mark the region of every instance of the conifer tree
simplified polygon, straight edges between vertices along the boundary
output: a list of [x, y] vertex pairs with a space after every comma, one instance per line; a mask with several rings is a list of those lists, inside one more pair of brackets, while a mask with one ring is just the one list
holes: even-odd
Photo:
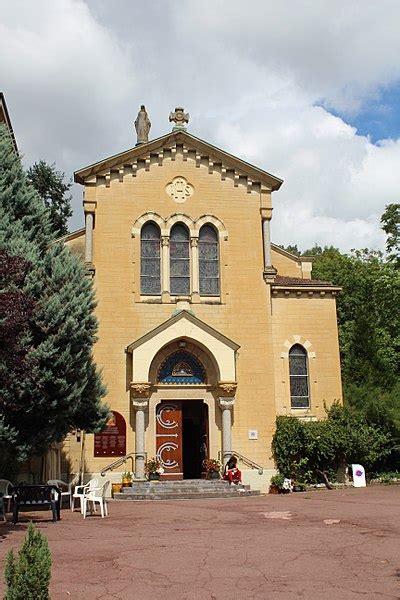
[[[15, 154], [8, 131], [0, 124], [0, 251], [29, 262], [30, 266], [20, 290], [34, 301], [35, 307], [28, 332], [23, 333], [31, 368], [24, 370], [16, 387], [11, 380], [8, 387], [15, 391], [6, 398], [6, 405], [0, 403], [0, 428], [14, 436], [14, 447], [19, 459], [24, 459], [31, 452], [43, 453], [50, 443], [62, 440], [69, 431], [77, 428], [89, 431], [100, 430], [105, 424], [109, 409], [100, 401], [106, 392], [93, 360], [92, 349], [96, 339], [97, 323], [94, 315], [95, 301], [91, 280], [87, 277], [81, 260], [60, 242], [56, 242], [48, 211], [24, 174], [19, 157]], [[0, 444], [3, 436], [0, 429]]]
[[43, 159], [29, 168], [27, 173], [28, 179], [38, 193], [48, 210], [52, 228], [58, 238], [68, 233], [68, 218], [72, 216], [71, 202], [72, 196], [67, 194], [73, 184], [64, 182], [65, 174], [56, 170], [55, 164], [49, 165]]
[[4, 600], [49, 600], [49, 587], [51, 575], [51, 555], [48, 546], [47, 538], [30, 522], [25, 539], [17, 556], [15, 556], [13, 550], [10, 550], [6, 557], [5, 580], [7, 588]]

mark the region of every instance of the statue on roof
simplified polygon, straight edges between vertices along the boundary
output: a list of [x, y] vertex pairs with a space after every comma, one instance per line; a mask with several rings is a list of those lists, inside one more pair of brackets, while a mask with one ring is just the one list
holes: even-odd
[[174, 112], [170, 112], [169, 121], [171, 122], [175, 122], [175, 126], [173, 127], [173, 131], [186, 130], [185, 123], [189, 122], [190, 117], [189, 113], [185, 113], [183, 107], [176, 107]]
[[141, 105], [140, 110], [134, 123], [137, 135], [137, 145], [147, 143], [151, 126], [151, 123], [144, 105]]

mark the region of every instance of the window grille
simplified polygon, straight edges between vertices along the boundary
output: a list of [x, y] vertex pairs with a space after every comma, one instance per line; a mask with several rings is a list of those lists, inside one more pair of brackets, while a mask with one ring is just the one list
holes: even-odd
[[172, 227], [170, 235], [170, 291], [171, 295], [190, 295], [190, 255], [189, 232], [185, 226], [181, 224], [177, 224]]
[[200, 295], [205, 296], [218, 296], [220, 292], [219, 275], [219, 259], [218, 236], [216, 230], [210, 225], [205, 225], [200, 229], [199, 238], [199, 273]]
[[148, 295], [159, 295], [161, 292], [160, 269], [160, 230], [156, 224], [149, 222], [144, 225], [141, 231], [141, 294]]
[[310, 404], [309, 399], [308, 366], [307, 353], [304, 347], [299, 344], [295, 344], [289, 351], [289, 364], [290, 382], [291, 408], [309, 408]]

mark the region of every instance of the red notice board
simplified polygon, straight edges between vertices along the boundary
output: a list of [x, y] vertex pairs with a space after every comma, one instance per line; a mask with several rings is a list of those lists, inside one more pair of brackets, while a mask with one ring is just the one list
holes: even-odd
[[94, 457], [113, 457], [124, 456], [126, 453], [126, 425], [124, 417], [119, 413], [115, 411], [112, 411], [112, 415], [107, 424], [106, 428], [100, 433], [95, 434], [94, 439]]

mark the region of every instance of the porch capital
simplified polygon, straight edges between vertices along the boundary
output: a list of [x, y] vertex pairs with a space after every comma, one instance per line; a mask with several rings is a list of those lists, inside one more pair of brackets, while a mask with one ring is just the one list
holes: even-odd
[[137, 398], [144, 399], [149, 397], [150, 393], [151, 383], [147, 382], [131, 382], [130, 385], [131, 394], [133, 398]]
[[230, 381], [224, 382], [223, 381], [218, 383], [218, 387], [220, 392], [222, 393], [224, 397], [234, 397], [236, 392], [237, 386], [237, 382], [234, 381]]

